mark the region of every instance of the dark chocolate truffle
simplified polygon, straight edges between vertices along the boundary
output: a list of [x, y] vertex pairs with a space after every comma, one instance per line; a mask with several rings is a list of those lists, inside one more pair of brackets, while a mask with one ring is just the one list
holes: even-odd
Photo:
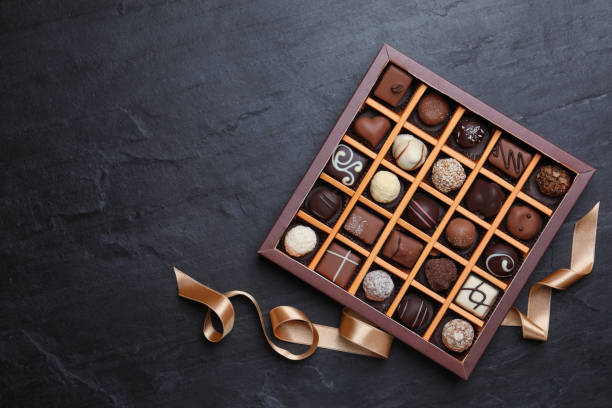
[[371, 116], [363, 113], [355, 122], [354, 127], [354, 131], [360, 136], [365, 139], [374, 147], [376, 147], [384, 137], [390, 128], [391, 124], [390, 120], [381, 115]]
[[375, 96], [394, 107], [398, 106], [404, 96], [408, 90], [411, 83], [412, 83], [413, 77], [395, 66], [390, 65], [385, 72], [382, 77], [374, 92]]
[[482, 141], [488, 131], [484, 125], [478, 120], [472, 117], [465, 117], [460, 119], [455, 129], [455, 139], [458, 144], [466, 148], [474, 146]]
[[516, 271], [518, 267], [518, 254], [514, 248], [504, 243], [493, 243], [488, 246], [484, 253], [484, 262], [487, 270], [493, 275], [498, 277], [505, 278], [512, 276]]
[[411, 329], [418, 330], [425, 328], [431, 321], [433, 317], [433, 307], [430, 302], [417, 295], [409, 294], [403, 298], [398, 307], [397, 312], [398, 319], [405, 325]]
[[406, 212], [406, 216], [409, 222], [418, 228], [425, 230], [429, 230], [434, 228], [438, 221], [439, 213], [439, 206], [435, 201], [423, 195], [416, 195], [409, 203]]
[[408, 268], [412, 268], [418, 259], [423, 249], [423, 245], [421, 242], [398, 231], [393, 230], [390, 235], [382, 251], [383, 255]]
[[508, 231], [517, 238], [524, 240], [529, 240], [535, 236], [539, 232], [541, 225], [541, 217], [537, 211], [528, 206], [518, 205], [514, 205], [511, 209], [507, 217], [506, 224]]
[[450, 259], [444, 258], [437, 259], [432, 259], [427, 262], [425, 266], [425, 275], [431, 289], [435, 291], [443, 291], [448, 290], [457, 278], [457, 271], [456, 266]]
[[463, 319], [453, 319], [445, 324], [442, 331], [442, 341], [445, 346], [452, 351], [457, 352], [462, 352], [466, 350], [471, 346], [474, 339], [474, 331], [472, 325]]
[[334, 178], [340, 181], [345, 185], [349, 187], [354, 185], [365, 168], [367, 161], [365, 157], [358, 153], [348, 146], [341, 143], [336, 148], [333, 154], [325, 168], [325, 172]]
[[435, 93], [431, 93], [422, 97], [418, 105], [417, 110], [420, 119], [426, 126], [435, 126], [440, 124], [448, 118], [449, 110], [449, 106], [444, 97]]
[[492, 182], [488, 182], [478, 178], [471, 187], [466, 199], [467, 208], [471, 211], [476, 213], [484, 217], [492, 217], [498, 213], [503, 204], [505, 197], [501, 188], [498, 184]]
[[566, 170], [556, 165], [545, 165], [540, 168], [536, 176], [536, 183], [540, 191], [544, 194], [553, 197], [557, 197], [561, 196], [567, 192], [571, 184], [571, 176]]
[[323, 187], [318, 189], [311, 195], [307, 205], [310, 212], [322, 221], [329, 221], [338, 211], [342, 205], [342, 197], [334, 191], [326, 187]]
[[472, 222], [463, 218], [452, 219], [446, 228], [445, 232], [447, 240], [454, 246], [462, 249], [466, 249], [472, 246], [476, 240], [477, 236], [476, 228]]

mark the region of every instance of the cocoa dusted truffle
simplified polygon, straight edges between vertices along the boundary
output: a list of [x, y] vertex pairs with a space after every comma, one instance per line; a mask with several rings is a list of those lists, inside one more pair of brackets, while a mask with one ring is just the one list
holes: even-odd
[[394, 284], [390, 275], [386, 272], [382, 270], [373, 270], [375, 271], [368, 272], [363, 281], [362, 285], [366, 298], [373, 301], [380, 302], [388, 298], [392, 293], [394, 289]]
[[468, 148], [472, 147], [481, 142], [488, 133], [488, 129], [478, 119], [471, 117], [463, 117], [458, 123], [455, 129], [455, 140], [460, 146]]
[[391, 127], [391, 123], [389, 119], [381, 115], [372, 116], [367, 114], [362, 114], [356, 119], [354, 126], [354, 131], [360, 136], [369, 142], [373, 147], [377, 146], [387, 133]]
[[410, 201], [406, 210], [406, 216], [409, 222], [418, 228], [425, 230], [429, 230], [434, 228], [438, 221], [439, 213], [439, 206], [435, 201], [423, 195], [416, 194], [411, 201]]
[[398, 319], [405, 325], [411, 329], [418, 330], [425, 328], [432, 321], [434, 309], [431, 303], [425, 300], [420, 296], [413, 294], [408, 294], [403, 298], [398, 307], [397, 314]]
[[434, 186], [441, 192], [446, 193], [459, 189], [463, 184], [466, 178], [466, 175], [464, 170], [460, 163], [454, 158], [439, 159], [433, 166], [432, 171], [431, 180]]
[[477, 232], [474, 224], [469, 220], [462, 218], [452, 219], [446, 228], [445, 233], [447, 239], [451, 245], [462, 249], [466, 249], [472, 246], [476, 240], [477, 236]]
[[483, 256], [486, 269], [493, 275], [502, 278], [507, 278], [513, 275], [516, 271], [518, 267], [518, 254], [514, 248], [504, 243], [494, 243], [489, 245], [485, 251]]
[[463, 319], [453, 319], [445, 324], [442, 331], [442, 341], [445, 347], [454, 352], [462, 352], [468, 349], [472, 345], [474, 338], [474, 331], [472, 325]]
[[437, 259], [432, 259], [427, 262], [425, 266], [425, 275], [428, 283], [432, 290], [437, 291], [444, 291], [448, 290], [458, 277], [456, 265], [449, 259], [445, 258], [441, 258]]
[[312, 193], [308, 201], [307, 206], [310, 212], [322, 221], [328, 221], [339, 211], [342, 205], [342, 197], [334, 191], [326, 187], [321, 187]]
[[467, 208], [471, 211], [476, 213], [484, 217], [491, 217], [497, 214], [502, 207], [505, 197], [501, 187], [495, 183], [485, 181], [481, 179], [477, 179], [471, 187], [466, 199]]
[[539, 232], [542, 222], [541, 217], [538, 212], [529, 206], [519, 205], [514, 205], [511, 209], [507, 217], [506, 224], [508, 231], [517, 238], [524, 240], [529, 240], [535, 236]]
[[418, 105], [417, 110], [420, 119], [426, 126], [436, 126], [447, 120], [449, 113], [449, 106], [445, 98], [438, 94], [434, 93], [430, 93], [424, 96], [423, 96]]
[[545, 165], [540, 167], [536, 176], [536, 183], [540, 191], [544, 194], [553, 197], [557, 197], [561, 196], [567, 192], [571, 184], [571, 176], [566, 170], [556, 165]]
[[317, 237], [315, 231], [311, 228], [303, 225], [299, 225], [294, 227], [286, 233], [284, 241], [285, 250], [290, 256], [297, 257], [303, 256], [311, 252], [316, 247], [317, 241]]
[[389, 171], [381, 170], [376, 173], [372, 179], [370, 185], [370, 194], [375, 201], [385, 204], [394, 201], [400, 193], [401, 189], [401, 184], [397, 176]]

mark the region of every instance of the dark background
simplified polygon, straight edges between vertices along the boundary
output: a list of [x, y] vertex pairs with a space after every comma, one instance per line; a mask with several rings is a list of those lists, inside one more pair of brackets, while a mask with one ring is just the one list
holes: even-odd
[[[612, 350], [610, 250], [611, 154], [612, 7], [609, 1], [378, 1], [374, 2], [254, 1], [9, 1], [0, 2], [0, 269], [0, 406], [420, 406], [609, 406]], [[301, 308], [314, 322], [337, 324], [341, 307], [280, 268], [256, 256], [258, 248], [384, 41], [391, 45], [599, 170], [532, 276], [529, 285], [559, 267], [568, 266], [573, 223], [601, 199], [597, 262], [593, 274], [564, 293], [554, 293], [549, 341], [543, 344], [523, 340], [517, 328], [501, 328], [467, 383], [398, 341], [386, 361], [321, 350], [304, 362], [287, 362], [269, 349], [259, 331], [253, 309], [239, 299], [235, 331], [219, 345], [207, 344], [201, 333], [204, 308], [177, 297], [172, 264], [219, 290], [242, 289], [253, 293], [266, 311], [284, 303]], [[526, 288], [517, 304], [525, 309]]]

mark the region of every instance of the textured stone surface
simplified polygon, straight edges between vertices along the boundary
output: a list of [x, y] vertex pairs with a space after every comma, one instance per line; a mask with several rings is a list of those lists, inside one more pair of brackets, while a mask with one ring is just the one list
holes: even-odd
[[[0, 406], [228, 406], [438, 406], [451, 401], [457, 406], [605, 406], [610, 398], [612, 331], [610, 324], [611, 256], [605, 245], [612, 240], [610, 146], [612, 9], [608, 0], [576, 2], [503, 0], [410, 2], [292, 2], [104, 1], [29, 2], [8, 0], [0, 3], [0, 136], [0, 306]], [[322, 350], [305, 362], [289, 362], [271, 353], [259, 331], [253, 310], [239, 299], [235, 331], [219, 345], [206, 344], [202, 336], [203, 309], [176, 296], [172, 264], [220, 290], [241, 289], [254, 293], [266, 311], [282, 303], [299, 307], [318, 323], [336, 324], [341, 309], [337, 304], [255, 253], [383, 42], [393, 46], [600, 170], [530, 279], [531, 284], [556, 268], [568, 265], [572, 224], [598, 200], [602, 200], [597, 263], [592, 275], [565, 292], [554, 294], [550, 339], [546, 345], [522, 340], [516, 328], [501, 328], [467, 383], [397, 341], [387, 362]], [[525, 306], [526, 289], [518, 304]]]

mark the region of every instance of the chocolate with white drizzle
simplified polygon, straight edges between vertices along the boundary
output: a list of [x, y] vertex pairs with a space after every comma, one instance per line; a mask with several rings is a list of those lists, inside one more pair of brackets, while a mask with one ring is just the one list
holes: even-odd
[[489, 245], [485, 251], [483, 257], [486, 269], [493, 275], [502, 278], [507, 278], [513, 275], [518, 268], [518, 254], [514, 248], [504, 243], [497, 242]]
[[513, 178], [518, 178], [532, 159], [532, 155], [516, 145], [503, 138], [498, 141], [488, 157], [488, 162]]
[[426, 301], [420, 296], [412, 294], [407, 294], [400, 303], [397, 310], [397, 318], [408, 327], [414, 330], [419, 330], [428, 326], [432, 319], [433, 315], [433, 307], [430, 302]]
[[365, 157], [356, 152], [348, 146], [344, 144], [339, 144], [336, 148], [333, 154], [325, 168], [324, 171], [334, 178], [340, 181], [345, 185], [349, 187], [353, 186], [358, 179], [360, 174], [365, 168], [367, 160]]

